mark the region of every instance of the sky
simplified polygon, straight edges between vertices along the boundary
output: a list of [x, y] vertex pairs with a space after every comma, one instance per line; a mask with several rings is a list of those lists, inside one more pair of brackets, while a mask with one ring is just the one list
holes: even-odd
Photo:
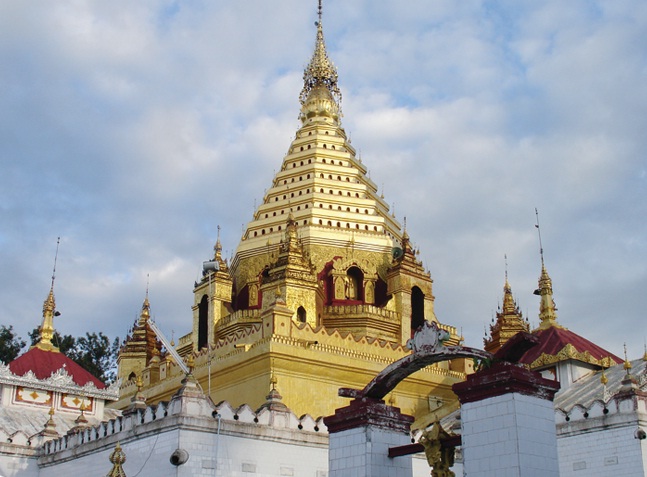
[[[484, 333], [502, 300], [506, 268], [516, 302], [533, 327], [538, 324], [539, 300], [534, 294], [541, 269], [535, 207], [539, 212], [545, 263], [551, 277], [560, 324], [622, 357], [625, 342], [630, 359], [643, 355], [647, 327], [647, 1], [543, 0], [407, 0], [324, 0], [323, 25], [329, 56], [338, 68], [346, 132], [401, 223], [406, 218], [408, 232], [433, 280], [437, 319], [461, 329], [467, 346], [482, 347]], [[232, 257], [245, 226], [270, 185], [297, 130], [302, 74], [315, 46], [316, 0], [244, 1], [71, 1], [0, 2], [0, 324], [13, 326], [22, 338], [42, 321], [42, 305], [50, 287], [58, 236], [60, 240], [56, 271], [57, 331], [76, 336], [98, 331], [123, 338], [138, 316], [148, 287], [152, 315], [165, 333], [176, 338], [191, 331], [194, 281], [200, 276], [202, 262], [211, 258], [219, 227], [225, 256]]]

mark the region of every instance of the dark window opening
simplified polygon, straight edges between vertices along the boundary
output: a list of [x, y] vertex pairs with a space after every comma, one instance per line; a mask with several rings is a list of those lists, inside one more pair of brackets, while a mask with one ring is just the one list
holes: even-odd
[[199, 305], [198, 322], [198, 335], [197, 346], [198, 350], [199, 350], [206, 346], [208, 341], [208, 299], [207, 295], [204, 295], [201, 300]]
[[421, 327], [424, 323], [425, 319], [424, 314], [424, 294], [418, 286], [414, 286], [411, 291], [411, 335], [413, 335], [417, 329]]
[[306, 311], [304, 307], [300, 306], [297, 310], [297, 320], [302, 323], [306, 323]]

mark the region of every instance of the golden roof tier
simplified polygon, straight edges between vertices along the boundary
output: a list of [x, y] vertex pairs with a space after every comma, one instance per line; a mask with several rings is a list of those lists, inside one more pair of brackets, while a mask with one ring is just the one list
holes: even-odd
[[310, 256], [316, 268], [320, 269], [329, 259], [328, 253], [321, 253], [322, 248], [336, 248], [343, 252], [351, 247], [357, 251], [377, 252], [385, 256], [386, 260], [379, 264], [382, 271], [388, 266], [393, 245], [401, 241], [401, 227], [378, 192], [378, 188], [367, 175], [367, 169], [357, 156], [340, 122], [341, 94], [338, 85], [337, 71], [327, 54], [324, 40], [320, 9], [314, 53], [304, 72], [304, 85], [300, 97], [301, 106], [300, 117], [302, 125], [289, 147], [280, 170], [274, 178], [252, 220], [247, 226], [232, 263], [232, 273], [236, 278], [235, 286], [239, 290], [254, 279], [260, 270], [247, 262], [251, 257], [254, 263], [268, 262], [267, 258], [275, 254], [284, 232], [288, 215], [292, 212], [306, 254]]

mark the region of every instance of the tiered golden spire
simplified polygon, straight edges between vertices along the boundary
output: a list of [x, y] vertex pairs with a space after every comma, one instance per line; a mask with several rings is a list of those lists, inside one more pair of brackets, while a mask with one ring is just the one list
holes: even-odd
[[559, 327], [557, 320], [556, 306], [553, 299], [552, 280], [548, 274], [544, 263], [543, 248], [541, 240], [541, 236], [537, 209], [535, 209], [537, 220], [535, 227], [537, 228], [539, 237], [541, 263], [542, 269], [538, 284], [538, 288], [534, 293], [541, 296], [540, 305], [540, 314], [539, 312], [540, 324], [538, 329], [543, 330], [555, 326]]
[[227, 261], [222, 258], [222, 246], [220, 238], [220, 232], [221, 228], [219, 224], [217, 227], [217, 240], [214, 246], [214, 261], [218, 263], [219, 270], [223, 271], [227, 270], [228, 264], [227, 266]]
[[[338, 78], [337, 69], [327, 55], [322, 26], [322, 2], [319, 0], [316, 42], [313, 55], [303, 74], [304, 85], [299, 97], [302, 107], [302, 120], [314, 113], [320, 113], [324, 112], [336, 119], [340, 116], [342, 95], [338, 85]], [[315, 104], [308, 108], [307, 103], [316, 98]], [[333, 104], [327, 104], [330, 100]]]
[[54, 291], [55, 274], [58, 251], [60, 241], [60, 237], [58, 237], [51, 284], [49, 293], [43, 304], [43, 320], [40, 329], [40, 341], [34, 346], [42, 350], [58, 352], [59, 350], [52, 342], [55, 331], [53, 321], [54, 316], [58, 316], [59, 314], [56, 310]]
[[147, 283], [146, 290], [145, 299], [143, 303], [138, 324], [140, 327], [145, 325], [150, 318], [150, 313], [149, 290], [149, 277], [147, 274]]
[[552, 326], [558, 326], [556, 308], [553, 298], [552, 281], [547, 272], [542, 259], [542, 272], [538, 284], [538, 288], [535, 293], [541, 295], [540, 306], [540, 311], [539, 315], [540, 321], [539, 329], [546, 329]]
[[490, 327], [490, 337], [485, 336], [484, 341], [485, 350], [494, 353], [506, 342], [513, 336], [522, 331], [528, 332], [529, 326], [527, 322], [523, 320], [523, 316], [514, 299], [508, 278], [507, 263], [507, 255], [505, 258], [506, 262], [503, 304], [496, 316], [496, 320]]

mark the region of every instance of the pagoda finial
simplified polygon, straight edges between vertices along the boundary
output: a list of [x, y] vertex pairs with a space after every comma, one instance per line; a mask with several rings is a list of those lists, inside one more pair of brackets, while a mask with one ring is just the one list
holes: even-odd
[[218, 264], [219, 270], [223, 271], [227, 270], [228, 266], [226, 260], [222, 258], [222, 246], [220, 238], [221, 227], [218, 224], [217, 229], [217, 240], [214, 246], [214, 256], [213, 260]]
[[543, 269], [544, 265], [543, 247], [542, 244], [541, 235], [539, 221], [538, 210], [539, 209], [535, 208], [536, 218], [536, 222], [535, 227], [537, 228], [539, 241], [540, 249], [540, 256], [542, 267]]
[[546, 270], [541, 239], [538, 211], [535, 207], [537, 221], [535, 225], [538, 231], [540, 249], [541, 267], [541, 274], [538, 283], [538, 287], [533, 293], [541, 297], [540, 304], [540, 311], [539, 315], [540, 321], [539, 329], [547, 329], [553, 326], [559, 326], [557, 322], [557, 308], [554, 302], [552, 286], [552, 281]]
[[143, 303], [138, 323], [139, 326], [144, 326], [150, 317], [150, 313], [149, 290], [149, 274], [147, 274], [147, 282], [145, 295], [145, 299]]
[[[323, 114], [337, 118], [340, 116], [341, 102], [342, 95], [338, 85], [338, 76], [336, 67], [328, 57], [324, 39], [322, 23], [322, 2], [319, 0], [318, 9], [317, 33], [314, 53], [303, 74], [304, 85], [299, 98], [302, 105], [302, 119], [315, 115]], [[308, 105], [305, 103], [314, 103]]]
[[632, 368], [632, 366], [629, 360], [628, 361], [627, 351], [627, 347], [625, 342], [624, 345], [624, 356], [625, 358], [623, 366], [627, 373], [627, 375], [630, 375], [630, 371]]
[[114, 450], [109, 457], [110, 462], [113, 464], [113, 467], [106, 477], [127, 477], [122, 467], [126, 460], [126, 457], [118, 441]]
[[48, 412], [49, 418], [45, 424], [42, 432], [41, 430], [42, 435], [48, 438], [55, 438], [60, 436], [56, 430], [56, 424], [53, 418], [55, 413], [53, 405]]
[[52, 344], [52, 340], [54, 336], [55, 331], [53, 323], [53, 317], [61, 315], [55, 309], [54, 287], [56, 266], [60, 241], [60, 237], [58, 237], [54, 262], [53, 271], [50, 290], [48, 295], [43, 304], [43, 319], [40, 331], [40, 340], [35, 346], [43, 350], [50, 351], [58, 351], [58, 347]]
[[221, 257], [222, 247], [220, 239], [220, 232], [221, 228], [219, 224], [217, 227], [217, 240], [215, 245], [214, 246], [214, 257], [217, 261]]

